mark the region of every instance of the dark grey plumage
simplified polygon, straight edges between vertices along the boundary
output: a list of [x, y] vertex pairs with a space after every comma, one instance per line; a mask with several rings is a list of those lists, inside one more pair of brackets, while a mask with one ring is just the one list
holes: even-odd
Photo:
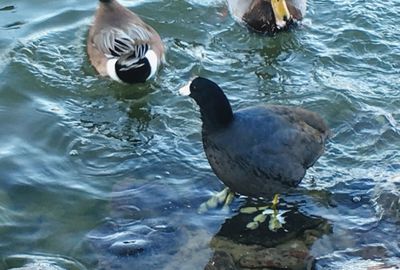
[[[329, 129], [322, 118], [315, 113], [296, 107], [272, 105], [262, 105], [243, 109], [232, 113], [229, 103], [222, 91], [215, 83], [203, 78], [197, 78], [190, 83], [190, 95], [199, 105], [203, 122], [202, 132], [203, 144], [206, 155], [213, 170], [222, 182], [233, 191], [245, 195], [255, 197], [270, 196], [276, 193], [284, 192], [298, 185], [304, 176], [307, 168], [311, 167], [323, 153], [325, 143], [330, 133]], [[220, 120], [215, 120], [222, 115], [228, 115]]]

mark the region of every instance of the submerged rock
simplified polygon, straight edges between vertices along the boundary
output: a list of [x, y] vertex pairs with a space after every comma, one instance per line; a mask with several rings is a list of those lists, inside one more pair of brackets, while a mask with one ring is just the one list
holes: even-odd
[[352, 249], [334, 252], [334, 253], [319, 259], [316, 268], [317, 270], [330, 269], [356, 269], [379, 270], [392, 270], [399, 269], [399, 259], [394, 256], [388, 256], [389, 251], [385, 247], [381, 245], [368, 245], [356, 249]]
[[135, 184], [121, 184], [114, 189], [110, 216], [102, 225], [96, 228], [87, 235], [91, 245], [98, 257], [98, 270], [109, 269], [131, 270], [133, 265], [138, 269], [190, 270], [205, 267], [206, 270], [236, 270], [281, 268], [282, 269], [303, 269], [314, 262], [309, 250], [310, 245], [330, 229], [325, 220], [306, 216], [294, 208], [281, 203], [279, 208], [284, 224], [274, 232], [269, 229], [270, 213], [259, 221], [264, 221], [254, 230], [246, 229], [246, 225], [261, 213], [241, 213], [225, 221], [218, 233], [210, 232], [208, 228], [217, 228], [226, 217], [217, 215], [218, 211], [211, 214], [197, 215], [197, 206], [208, 198], [194, 198], [186, 193], [180, 193], [171, 186], [157, 182], [145, 185]]
[[[267, 248], [257, 245], [245, 245], [236, 243], [224, 237], [218, 237], [213, 239], [212, 246], [214, 248], [215, 252], [214, 256], [205, 269], [235, 269], [239, 270], [248, 269], [300, 269], [304, 269], [313, 263], [313, 259], [309, 252], [309, 248], [300, 240], [293, 239], [284, 244], [271, 248]], [[224, 265], [227, 260], [226, 258], [231, 258], [230, 268], [213, 268], [213, 265]], [[224, 254], [224, 256], [218, 255], [220, 254]]]
[[210, 261], [206, 266], [204, 270], [236, 270], [238, 269], [235, 264], [233, 258], [228, 252], [219, 250], [220, 251], [216, 251]]
[[250, 223], [257, 214], [258, 213], [246, 214], [241, 213], [225, 221], [217, 235], [228, 238], [235, 242], [250, 245], [254, 244], [266, 247], [273, 247], [277, 245], [288, 241], [302, 235], [306, 231], [317, 227], [326, 221], [322, 219], [314, 217], [309, 217], [301, 213], [295, 208], [290, 208], [284, 205], [279, 205], [278, 207], [280, 212], [283, 212], [282, 216], [285, 222], [280, 229], [272, 232], [268, 224], [271, 218], [271, 214], [266, 216], [266, 220], [253, 230], [246, 228], [246, 225]]
[[[192, 198], [190, 193], [178, 190], [175, 186], [156, 181], [148, 184], [130, 182], [117, 184], [113, 191], [109, 218], [102, 224], [91, 231], [87, 236], [90, 245], [98, 259], [98, 270], [105, 269], [117, 269], [121, 270], [142, 269], [150, 270], [155, 269], [174, 270], [193, 269], [194, 265], [205, 265], [211, 256], [208, 245], [213, 233], [207, 232], [205, 223], [207, 219], [203, 220], [196, 212], [196, 207], [205, 197], [200, 199]], [[217, 227], [223, 217], [209, 221], [214, 223], [213, 227]]]
[[213, 257], [208, 264], [205, 269], [209, 270], [238, 269], [236, 270], [259, 269], [311, 269], [314, 262], [314, 259], [310, 252], [311, 245], [324, 234], [328, 234], [332, 229], [326, 220], [319, 218], [306, 216], [298, 211], [295, 207], [291, 208], [285, 205], [279, 205], [278, 208], [284, 210], [283, 215], [285, 222], [280, 229], [273, 231], [269, 230], [268, 221], [271, 217], [267, 216], [265, 221], [253, 230], [247, 229], [246, 226], [258, 213], [247, 214], [241, 213], [227, 220], [213, 239], [211, 245], [215, 252]]
[[244, 268], [248, 268], [252, 269], [257, 268], [267, 268], [290, 269], [304, 269], [306, 265], [313, 261], [312, 260], [307, 247], [300, 242], [293, 242], [289, 245], [284, 248], [281, 247], [264, 249], [260, 250], [255, 250], [243, 256], [239, 260], [239, 265], [242, 269]]

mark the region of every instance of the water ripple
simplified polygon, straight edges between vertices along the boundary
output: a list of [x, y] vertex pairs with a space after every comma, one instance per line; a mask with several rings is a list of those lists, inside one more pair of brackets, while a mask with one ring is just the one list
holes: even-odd
[[[108, 254], [101, 243], [99, 250], [87, 249], [84, 237], [104, 220], [113, 221], [125, 231], [121, 234], [106, 226], [102, 232], [103, 244], [115, 240], [113, 251], [132, 250], [137, 246], [130, 240], [127, 245], [120, 241], [132, 238], [132, 228], [137, 229], [137, 220], [130, 215], [137, 210], [130, 208], [129, 200], [142, 198], [149, 212], [154, 211], [166, 221], [172, 215], [171, 226], [180, 228], [180, 219], [191, 229], [208, 228], [203, 240], [208, 240], [226, 216], [217, 211], [200, 217], [192, 212], [209, 194], [223, 187], [210, 168], [203, 152], [201, 140], [201, 123], [197, 106], [189, 100], [177, 95], [177, 89], [193, 76], [206, 76], [218, 82], [225, 89], [234, 109], [264, 102], [302, 106], [320, 113], [328, 122], [334, 134], [324, 155], [308, 173], [302, 185], [310, 194], [299, 193], [284, 198], [300, 205], [304, 213], [329, 219], [335, 225], [332, 234], [315, 243], [318, 267], [341, 267], [344, 258], [349, 258], [354, 267], [393, 265], [400, 249], [391, 239], [398, 236], [399, 212], [399, 190], [400, 93], [398, 86], [400, 70], [400, 51], [397, 19], [400, 7], [395, 0], [367, 3], [362, 0], [310, 2], [307, 18], [297, 30], [266, 38], [250, 32], [230, 17], [223, 1], [149, 1], [123, 2], [139, 13], [158, 30], [167, 46], [167, 63], [152, 82], [137, 86], [121, 85], [98, 76], [87, 60], [85, 42], [88, 28], [96, 2], [70, 0], [48, 2], [40, 4], [22, 1], [12, 5], [0, 7], [2, 36], [0, 43], [4, 48], [1, 53], [0, 112], [0, 176], [2, 180], [0, 196], [0, 214], [1, 254], [5, 254], [14, 268], [25, 264], [51, 261], [55, 254], [72, 254], [92, 270], [96, 265], [96, 255]], [[368, 257], [360, 259], [357, 254], [368, 254], [370, 250], [384, 251], [382, 262]], [[145, 224], [149, 228], [159, 221], [146, 217]], [[72, 269], [85, 269], [71, 259]], [[179, 244], [166, 234], [166, 243]], [[44, 255], [23, 255], [34, 250]], [[202, 254], [208, 254], [208, 247], [202, 247]], [[63, 261], [55, 264], [69, 269]], [[159, 194], [157, 200], [153, 200], [153, 193]], [[114, 219], [122, 213], [123, 219]], [[375, 248], [378, 242], [384, 247]]]

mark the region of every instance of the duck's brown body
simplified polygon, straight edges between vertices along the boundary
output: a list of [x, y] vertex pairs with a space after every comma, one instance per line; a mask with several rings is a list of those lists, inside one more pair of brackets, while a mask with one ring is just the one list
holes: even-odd
[[105, 76], [110, 76], [107, 64], [110, 59], [129, 58], [130, 61], [134, 57], [133, 52], [136, 48], [140, 48], [143, 45], [154, 51], [157, 57], [157, 69], [164, 58], [164, 47], [161, 39], [158, 33], [151, 27], [145, 23], [134, 13], [120, 4], [115, 0], [101, 1], [96, 13], [94, 22], [89, 31], [87, 42], [87, 50], [90, 61], [100, 75]]
[[230, 10], [235, 19], [243, 23], [248, 27], [256, 32], [267, 33], [271, 34], [284, 29], [288, 28], [292, 22], [298, 21], [302, 20], [305, 14], [306, 0], [286, 0], [286, 4], [289, 12], [291, 16], [292, 21], [288, 21], [286, 27], [281, 28], [277, 26], [275, 17], [273, 9], [271, 4], [271, 0], [227, 0]]

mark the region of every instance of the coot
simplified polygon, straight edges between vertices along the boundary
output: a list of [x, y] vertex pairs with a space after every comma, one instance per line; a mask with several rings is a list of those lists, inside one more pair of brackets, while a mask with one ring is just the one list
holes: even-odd
[[220, 180], [233, 191], [240, 194], [253, 197], [270, 197], [277, 193], [286, 192], [295, 187], [301, 182], [308, 168], [314, 164], [324, 151], [324, 145], [330, 133], [329, 129], [323, 119], [315, 113], [298, 107], [275, 105], [259, 105], [238, 110], [233, 114], [229, 101], [220, 87], [215, 83], [205, 78], [197, 77], [186, 86], [180, 89], [180, 94], [188, 95], [194, 99], [200, 108], [202, 123], [202, 136], [204, 151], [213, 170]]

